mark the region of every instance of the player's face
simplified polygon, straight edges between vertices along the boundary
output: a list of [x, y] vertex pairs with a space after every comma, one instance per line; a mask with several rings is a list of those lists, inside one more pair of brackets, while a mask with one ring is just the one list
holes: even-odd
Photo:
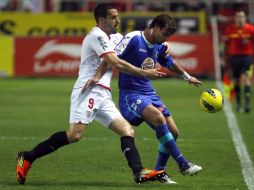
[[119, 24], [120, 22], [118, 15], [118, 11], [115, 9], [109, 9], [108, 12], [107, 16], [105, 20], [105, 31], [109, 36], [109, 34], [113, 34], [117, 33]]
[[155, 43], [161, 44], [162, 43], [168, 40], [168, 39], [170, 35], [168, 30], [167, 27], [162, 28], [160, 29], [159, 27], [155, 27], [154, 33]]
[[246, 16], [244, 12], [242, 11], [238, 12], [235, 14], [235, 19], [236, 25], [242, 27], [246, 22]]

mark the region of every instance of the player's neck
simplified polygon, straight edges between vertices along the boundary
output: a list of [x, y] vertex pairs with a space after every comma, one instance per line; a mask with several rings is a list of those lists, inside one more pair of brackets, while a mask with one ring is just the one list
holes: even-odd
[[106, 28], [99, 24], [95, 25], [100, 28], [102, 31], [106, 33], [109, 38], [110, 38], [110, 34], [112, 33], [108, 32], [106, 31], [108, 30], [104, 29]]
[[155, 44], [155, 41], [153, 35], [153, 29], [147, 28], [144, 32], [144, 36], [149, 43], [154, 44]]

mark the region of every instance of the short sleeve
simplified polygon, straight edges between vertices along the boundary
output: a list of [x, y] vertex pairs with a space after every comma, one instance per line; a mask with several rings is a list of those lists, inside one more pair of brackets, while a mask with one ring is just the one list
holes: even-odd
[[173, 62], [173, 58], [168, 54], [169, 55], [164, 56], [166, 57], [162, 56], [158, 59], [159, 64], [163, 66], [164, 67], [168, 68], [172, 66], [174, 61]]
[[158, 59], [159, 64], [163, 66], [164, 67], [169, 68], [173, 63], [173, 59], [168, 53], [165, 57], [165, 52], [167, 48], [165, 47], [167, 46], [162, 45], [161, 44], [158, 48], [160, 55]]
[[90, 40], [91, 40], [90, 43], [93, 49], [98, 55], [100, 57], [105, 54], [114, 52], [114, 50], [110, 43], [109, 38], [105, 35], [93, 35]]

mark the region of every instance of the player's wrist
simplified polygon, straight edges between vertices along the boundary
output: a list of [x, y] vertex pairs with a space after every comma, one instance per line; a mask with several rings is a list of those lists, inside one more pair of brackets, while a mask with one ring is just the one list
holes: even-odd
[[181, 76], [184, 80], [190, 80], [191, 76], [186, 72], [184, 71], [183, 75], [182, 73]]

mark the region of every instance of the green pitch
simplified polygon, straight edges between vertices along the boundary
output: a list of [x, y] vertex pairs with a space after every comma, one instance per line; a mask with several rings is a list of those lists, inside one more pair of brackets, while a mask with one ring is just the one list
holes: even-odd
[[[223, 111], [213, 114], [202, 112], [199, 106], [199, 97], [202, 91], [209, 87], [216, 87], [213, 82], [207, 81], [199, 88], [190, 87], [184, 80], [168, 80], [154, 81], [154, 85], [171, 112], [180, 130], [180, 135], [177, 144], [187, 159], [203, 167], [203, 171], [196, 176], [182, 176], [175, 162], [171, 157], [168, 166], [168, 172], [178, 184], [170, 186], [154, 182], [138, 185], [134, 183], [130, 170], [125, 159], [120, 150], [120, 144], [119, 137], [95, 122], [86, 130], [84, 138], [80, 142], [62, 148], [52, 154], [37, 160], [32, 166], [27, 178], [25, 186], [18, 185], [15, 175], [16, 159], [16, 153], [23, 150], [28, 150], [57, 131], [66, 130], [68, 127], [70, 96], [75, 79], [0, 79], [0, 189], [6, 190], [27, 189], [25, 190], [39, 189], [62, 190], [66, 189], [77, 190], [85, 189], [90, 190], [130, 190], [134, 189], [155, 190], [169, 189], [174, 190], [246, 190], [247, 188], [243, 179], [241, 166], [227, 125], [227, 121]], [[136, 133], [136, 142], [140, 152], [144, 167], [153, 168], [157, 157], [157, 143], [154, 132], [144, 124], [135, 129]], [[253, 129], [254, 118], [253, 111], [249, 114], [236, 114], [242, 134], [252, 160], [254, 162]], [[117, 81], [112, 81], [113, 96], [116, 102], [118, 94]]]

